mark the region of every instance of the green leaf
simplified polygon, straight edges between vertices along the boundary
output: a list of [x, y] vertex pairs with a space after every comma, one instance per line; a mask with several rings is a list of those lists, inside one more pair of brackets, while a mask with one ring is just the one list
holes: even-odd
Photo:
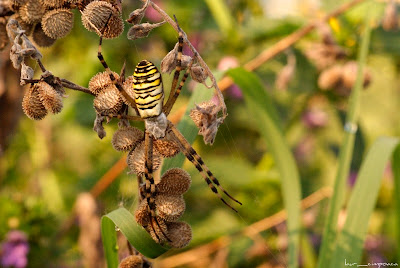
[[[397, 226], [400, 226], [400, 146], [398, 146], [393, 155], [392, 162], [392, 168], [394, 176], [394, 185], [395, 183], [394, 191], [394, 195], [396, 206], [396, 210]], [[398, 227], [397, 230], [397, 259], [400, 259], [400, 230]]]
[[300, 221], [300, 207], [301, 191], [299, 173], [293, 156], [289, 148], [277, 123], [278, 121], [277, 114], [268, 95], [265, 90], [259, 78], [254, 74], [249, 72], [242, 68], [237, 68], [229, 71], [228, 73], [239, 86], [242, 90], [244, 95], [248, 112], [248, 116], [256, 119], [258, 128], [264, 139], [275, 160], [281, 175], [283, 196], [284, 202], [288, 215], [289, 249], [289, 263], [288, 267], [298, 267], [298, 258], [301, 226]]
[[333, 256], [330, 267], [332, 268], [344, 266], [345, 259], [349, 263], [360, 262], [362, 254], [362, 250], [368, 227], [369, 219], [375, 206], [383, 173], [387, 163], [394, 150], [399, 143], [399, 138], [381, 137], [373, 144], [361, 166], [357, 180], [348, 205], [346, 221], [342, 230], [338, 237], [336, 249]]
[[118, 247], [117, 242], [116, 229], [120, 231], [134, 248], [148, 258], [155, 258], [166, 252], [169, 248], [161, 246], [161, 245], [155, 242], [143, 227], [136, 223], [134, 216], [129, 211], [124, 208], [120, 208], [103, 216], [101, 220], [101, 231], [104, 251], [107, 261], [107, 267], [110, 268], [118, 267]]

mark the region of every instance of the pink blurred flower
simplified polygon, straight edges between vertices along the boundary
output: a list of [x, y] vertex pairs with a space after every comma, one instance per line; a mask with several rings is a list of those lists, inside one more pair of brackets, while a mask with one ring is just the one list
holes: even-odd
[[7, 236], [1, 247], [1, 251], [0, 262], [3, 267], [7, 267], [24, 268], [26, 267], [28, 262], [27, 257], [29, 250], [29, 245], [27, 241], [27, 237], [25, 233], [21, 231], [10, 231]]
[[304, 125], [311, 129], [325, 127], [328, 122], [328, 117], [327, 113], [323, 110], [319, 108], [308, 108], [304, 113], [302, 117], [302, 121]]
[[[149, 5], [149, 6], [146, 10], [145, 14], [148, 19], [153, 22], [158, 22], [162, 20], [162, 16], [155, 10]], [[161, 1], [159, 0], [153, 0], [153, 2], [161, 8], [163, 8], [163, 5]]]

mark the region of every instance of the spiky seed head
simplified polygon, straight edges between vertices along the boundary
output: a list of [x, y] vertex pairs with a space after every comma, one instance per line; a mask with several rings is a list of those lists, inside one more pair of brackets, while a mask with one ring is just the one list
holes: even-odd
[[62, 96], [50, 85], [43, 81], [39, 81], [36, 85], [40, 95], [40, 98], [43, 104], [47, 111], [52, 113], [55, 114], [60, 113], [63, 107]]
[[15, 6], [20, 6], [26, 3], [28, 0], [8, 0], [10, 6], [14, 5]]
[[138, 224], [144, 227], [148, 225], [149, 223], [149, 219], [150, 217], [148, 211], [147, 203], [146, 199], [143, 199], [140, 203], [138, 207], [135, 211], [135, 219]]
[[119, 268], [142, 268], [143, 266], [143, 260], [141, 256], [137, 255], [130, 255], [122, 260], [118, 267]]
[[190, 69], [190, 74], [193, 80], [194, 80], [199, 83], [203, 83], [207, 79], [208, 75], [204, 69], [204, 68], [199, 65], [193, 65]]
[[185, 222], [168, 222], [167, 225], [168, 233], [168, 237], [171, 241], [169, 245], [174, 248], [182, 248], [188, 245], [190, 242], [192, 238], [192, 231], [190, 225]]
[[20, 17], [21, 15], [22, 20], [30, 24], [34, 24], [40, 22], [45, 12], [45, 7], [41, 4], [39, 0], [32, 0], [28, 1], [20, 7], [19, 11]]
[[172, 157], [176, 156], [180, 151], [180, 149], [176, 142], [162, 138], [164, 139], [160, 139], [154, 140], [153, 144], [155, 149], [165, 158]]
[[[343, 86], [349, 90], [350, 91], [353, 87], [356, 81], [358, 69], [358, 65], [356, 61], [349, 61], [344, 65], [342, 69], [343, 73], [342, 80], [343, 78]], [[363, 76], [363, 86], [364, 88], [368, 86], [371, 81], [371, 75], [368, 69], [364, 69]]]
[[103, 115], [116, 114], [122, 108], [123, 102], [123, 101], [118, 90], [116, 89], [114, 85], [110, 85], [107, 87], [96, 96], [93, 103], [95, 108], [97, 112]]
[[175, 69], [176, 65], [176, 60], [178, 48], [178, 43], [176, 43], [176, 44], [172, 50], [165, 56], [161, 62], [161, 68], [160, 68], [162, 73], [170, 73]]
[[342, 79], [343, 69], [341, 65], [336, 64], [322, 71], [318, 79], [318, 85], [320, 89], [325, 90], [329, 90], [336, 87], [341, 83]]
[[129, 151], [134, 149], [140, 141], [142, 141], [144, 137], [144, 135], [143, 131], [142, 131], [137, 128], [130, 126], [126, 127], [124, 127], [117, 130], [114, 134], [112, 140], [112, 144], [115, 150], [120, 151]]
[[1, 51], [8, 45], [9, 41], [9, 39], [7, 33], [6, 24], [7, 26], [7, 21], [4, 17], [0, 18], [0, 51]]
[[[109, 73], [106, 71], [98, 73], [90, 79], [89, 84], [88, 86], [90, 91], [97, 96], [99, 93], [109, 86], [113, 84], [113, 83], [110, 78]], [[119, 75], [117, 73], [113, 72], [114, 77], [117, 79], [119, 79]]]
[[22, 103], [22, 107], [25, 114], [31, 119], [36, 120], [40, 120], [44, 118], [47, 114], [47, 111], [42, 102], [40, 98], [39, 91], [37, 90], [37, 86], [35, 83], [34, 85], [30, 85], [30, 86], [28, 90], [25, 94]]
[[56, 39], [51, 38], [46, 35], [43, 30], [40, 23], [38, 23], [34, 28], [32, 35], [33, 41], [40, 47], [49, 47], [55, 43]]
[[63, 0], [40, 0], [41, 4], [47, 8], [49, 9], [50, 8], [59, 8], [63, 6], [63, 4], [67, 1]]
[[171, 195], [160, 194], [156, 195], [155, 200], [157, 211], [157, 215], [166, 221], [177, 221], [183, 214], [185, 210], [185, 202], [182, 196], [183, 195]]
[[48, 36], [54, 39], [58, 39], [64, 37], [69, 34], [73, 27], [74, 19], [74, 15], [70, 10], [66, 9], [53, 9], [55, 10], [48, 11], [43, 17], [41, 22], [44, 33]]
[[[133, 76], [128, 76], [124, 82], [123, 85], [123, 87], [126, 93], [133, 99], [135, 99], [133, 88], [134, 83], [134, 79]], [[130, 102], [128, 100], [127, 101], [123, 95], [122, 96], [124, 103], [128, 105], [129, 106], [131, 106]]]
[[156, 189], [158, 193], [161, 193], [169, 195], [179, 195], [184, 193], [189, 189], [191, 182], [190, 175], [184, 170], [180, 168], [172, 168], [165, 172], [161, 178], [160, 182], [156, 185]]
[[[145, 171], [145, 161], [144, 140], [137, 145], [135, 149], [131, 151], [128, 155], [127, 162], [129, 167], [131, 171], [139, 176], [144, 175]], [[158, 152], [154, 150], [153, 153], [153, 171], [157, 170], [160, 166], [162, 161], [162, 157], [161, 156]]]
[[93, 1], [87, 5], [82, 13], [82, 22], [85, 28], [90, 31], [98, 33], [103, 31], [104, 26], [105, 26], [108, 19], [110, 17], [105, 30], [104, 28], [103, 38], [109, 39], [110, 38], [114, 38], [120, 35], [123, 31], [124, 25], [122, 20], [121, 15], [111, 4], [105, 1]]

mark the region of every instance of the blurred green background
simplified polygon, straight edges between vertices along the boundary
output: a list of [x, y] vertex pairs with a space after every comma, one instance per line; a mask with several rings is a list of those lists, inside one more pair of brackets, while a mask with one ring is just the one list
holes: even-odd
[[[112, 134], [117, 128], [116, 120], [106, 125], [107, 136], [101, 141], [92, 129], [95, 116], [92, 96], [68, 90], [63, 111], [39, 121], [32, 121], [22, 114], [22, 109], [14, 112], [21, 114], [17, 129], [9, 139], [9, 146], [0, 159], [0, 239], [5, 240], [8, 232], [15, 229], [25, 231], [29, 244], [28, 267], [83, 267], [83, 258], [78, 244], [79, 223], [72, 209], [80, 192], [89, 192], [95, 184], [123, 155], [111, 147]], [[287, 238], [285, 222], [280, 223], [252, 238], [240, 233], [242, 229], [283, 209], [280, 176], [273, 159], [258, 131], [258, 123], [248, 114], [240, 89], [234, 86], [223, 92], [229, 115], [220, 129], [213, 146], [204, 145], [201, 136], [192, 144], [225, 188], [243, 203], [238, 215], [227, 208], [210, 191], [196, 170], [188, 161], [183, 166], [192, 176], [192, 187], [185, 195], [187, 207], [183, 219], [193, 227], [193, 239], [186, 251], [228, 234], [232, 236], [226, 248], [183, 267], [273, 267], [285, 267]], [[321, 72], [307, 55], [307, 47], [322, 41], [318, 31], [314, 31], [294, 45], [288, 53], [282, 53], [253, 72], [260, 78], [278, 110], [278, 120], [297, 162], [300, 173], [303, 198], [326, 186], [332, 186], [337, 166], [338, 151], [343, 135], [342, 127], [347, 103], [347, 96], [336, 95], [333, 90], [325, 91], [320, 88], [317, 81]], [[169, 15], [176, 14], [181, 26], [211, 69], [218, 73], [230, 67], [242, 66], [264, 50], [297, 29], [341, 5], [345, 1], [265, 1], [259, 0], [193, 1], [175, 0], [157, 2]], [[373, 2], [374, 25], [367, 66], [371, 76], [371, 84], [361, 94], [360, 121], [348, 185], [349, 194], [366, 148], [379, 136], [400, 136], [400, 93], [398, 77], [400, 61], [400, 31], [385, 31], [380, 25], [386, 4], [382, 2]], [[91, 77], [103, 69], [97, 58], [98, 36], [88, 31], [81, 25], [79, 12], [75, 12], [75, 25], [70, 35], [58, 41], [51, 48], [42, 49], [44, 66], [54, 74], [86, 87]], [[396, 231], [393, 177], [389, 165], [383, 179], [377, 204], [370, 220], [363, 258], [364, 262], [396, 262]], [[153, 61], [157, 66], [177, 41], [177, 34], [168, 24], [151, 32], [148, 38], [132, 41], [126, 40], [127, 24], [124, 33], [117, 39], [104, 41], [103, 54], [111, 69], [118, 72], [126, 59], [127, 74], [133, 73], [134, 66], [142, 59]], [[360, 37], [361, 26], [366, 7], [362, 4], [326, 24], [336, 41], [348, 55], [338, 63], [356, 59]], [[319, 249], [328, 200], [323, 199], [303, 212], [304, 231], [307, 235], [302, 241], [300, 267], [313, 267]], [[133, 211], [137, 201], [136, 175], [127, 175], [126, 169], [97, 199], [102, 215], [122, 205]], [[296, 60], [292, 76], [288, 78], [285, 88], [277, 88], [275, 81], [286, 64], [291, 54]], [[187, 103], [195, 83], [188, 81], [172, 113]], [[140, 7], [139, 1], [124, 1], [122, 17], [126, 18], [133, 9]], [[159, 22], [156, 12], [148, 11], [144, 21]], [[163, 75], [164, 83], [167, 89], [172, 77]], [[181, 252], [176, 250], [166, 254], [164, 258]], [[165, 267], [162, 260], [157, 262], [160, 267]], [[139, 122], [134, 125], [144, 128]]]

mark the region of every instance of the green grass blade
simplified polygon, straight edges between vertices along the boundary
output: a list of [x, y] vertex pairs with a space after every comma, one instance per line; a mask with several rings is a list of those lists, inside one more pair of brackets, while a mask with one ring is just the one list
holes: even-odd
[[151, 258], [155, 258], [166, 252], [168, 248], [161, 246], [154, 241], [143, 227], [137, 224], [133, 215], [129, 211], [124, 208], [120, 208], [113, 211], [102, 217], [101, 224], [101, 230], [103, 245], [108, 267], [113, 268], [118, 266], [118, 248], [116, 234], [116, 227], [124, 235], [132, 246], [146, 257]]
[[[354, 131], [345, 131], [343, 143], [340, 149], [338, 170], [336, 176], [334, 184], [334, 192], [330, 204], [327, 218], [325, 223], [322, 244], [320, 251], [318, 263], [318, 268], [324, 268], [329, 267], [334, 249], [337, 236], [336, 231], [339, 213], [343, 205], [345, 198], [346, 182], [350, 167], [354, 147], [355, 135]], [[347, 127], [351, 128], [357, 125], [359, 109], [359, 98], [363, 85], [363, 72], [369, 48], [371, 28], [369, 16], [367, 14], [365, 22], [365, 30], [362, 39], [358, 57], [358, 69], [356, 81], [349, 100], [349, 108], [346, 120]]]
[[336, 249], [333, 256], [330, 267], [333, 268], [344, 266], [344, 260], [348, 263], [359, 263], [361, 259], [363, 246], [367, 232], [369, 220], [375, 205], [377, 198], [383, 173], [388, 161], [394, 150], [399, 143], [399, 139], [386, 137], [381, 137], [373, 144], [361, 166], [357, 180], [348, 205], [347, 216], [346, 221], [342, 230], [338, 237]]
[[300, 219], [300, 204], [301, 194], [300, 181], [297, 166], [289, 148], [284, 139], [282, 133], [276, 123], [274, 118], [276, 114], [273, 110], [272, 102], [266, 92], [259, 78], [254, 74], [247, 71], [242, 68], [237, 68], [229, 71], [228, 73], [233, 79], [235, 83], [239, 85], [243, 92], [250, 117], [256, 118], [258, 124], [259, 130], [274, 158], [281, 175], [283, 196], [284, 202], [288, 215], [289, 247], [289, 267], [298, 267], [298, 258], [301, 226]]
[[205, 1], [208, 6], [222, 33], [226, 34], [227, 35], [232, 34], [235, 28], [235, 21], [229, 12], [230, 10], [224, 1], [226, 0], [205, 0]]
[[[199, 104], [204, 101], [208, 100], [212, 98], [214, 93], [214, 90], [206, 88], [203, 84], [198, 84], [192, 94], [190, 98], [184, 115], [179, 123], [177, 127], [178, 129], [188, 141], [191, 145], [197, 137], [199, 130], [189, 116], [190, 112], [195, 106], [195, 104]], [[181, 167], [185, 161], [185, 157], [182, 153], [172, 158], [168, 158], [164, 160], [162, 168], [162, 174], [169, 169], [175, 167]]]
[[[392, 162], [392, 168], [394, 176], [394, 186], [395, 184], [394, 191], [394, 195], [396, 206], [396, 212], [397, 226], [400, 226], [400, 146], [398, 146], [393, 155]], [[399, 261], [400, 257], [400, 230], [398, 227], [397, 230], [397, 238], [397, 258]]]

